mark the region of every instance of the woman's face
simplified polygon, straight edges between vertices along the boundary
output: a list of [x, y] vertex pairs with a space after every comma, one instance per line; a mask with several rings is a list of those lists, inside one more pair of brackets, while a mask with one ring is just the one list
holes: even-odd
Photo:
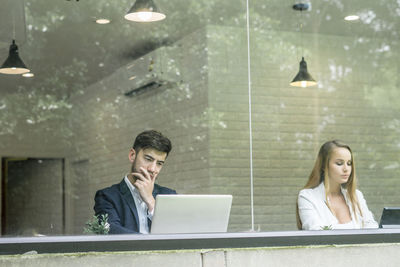
[[343, 184], [347, 182], [349, 178], [352, 171], [352, 156], [350, 152], [347, 148], [338, 147], [334, 149], [331, 155], [329, 162], [328, 168], [329, 182], [332, 184]]

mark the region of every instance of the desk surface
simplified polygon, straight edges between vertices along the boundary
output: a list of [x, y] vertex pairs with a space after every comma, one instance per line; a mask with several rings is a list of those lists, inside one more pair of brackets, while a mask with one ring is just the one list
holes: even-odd
[[146, 251], [192, 249], [244, 248], [269, 247], [297, 246], [320, 245], [332, 245], [378, 243], [400, 243], [400, 229], [376, 229], [364, 230], [337, 230], [315, 231], [293, 231], [230, 233], [204, 234], [148, 235], [106, 235], [64, 236], [24, 237], [6, 237], [0, 238], [0, 255], [22, 254], [31, 251], [36, 251], [39, 253], [71, 253], [95, 251], [95, 252], [118, 251]]

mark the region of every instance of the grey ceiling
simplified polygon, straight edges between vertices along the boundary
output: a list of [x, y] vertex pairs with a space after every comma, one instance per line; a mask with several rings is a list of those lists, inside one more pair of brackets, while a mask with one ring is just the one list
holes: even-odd
[[[153, 23], [138, 23], [126, 21], [123, 16], [132, 5], [134, 0], [14, 0], [0, 0], [0, 65], [6, 58], [15, 27], [15, 35], [22, 59], [35, 74], [34, 78], [29, 79], [18, 76], [0, 75], [0, 93], [13, 92], [27, 88], [47, 91], [62, 90], [67, 92], [78, 87], [84, 87], [100, 79], [119, 67], [159, 46], [172, 43], [184, 35], [208, 24], [227, 25], [239, 27], [246, 27], [246, 2], [242, 0], [154, 0], [167, 16], [166, 20]], [[312, 9], [301, 16], [290, 8], [296, 1], [288, 0], [250, 1], [250, 26], [269, 30], [281, 30], [298, 31], [299, 18], [304, 21], [304, 31], [319, 34], [366, 36], [398, 41], [400, 9], [400, 0], [324, 0], [312, 1]], [[343, 21], [343, 15], [354, 12], [361, 14], [361, 21], [350, 23]], [[109, 17], [113, 21], [107, 25], [98, 25], [93, 21], [97, 17]]]

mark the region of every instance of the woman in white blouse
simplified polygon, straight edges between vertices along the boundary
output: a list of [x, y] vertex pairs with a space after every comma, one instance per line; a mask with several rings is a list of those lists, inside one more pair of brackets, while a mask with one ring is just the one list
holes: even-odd
[[298, 196], [297, 209], [297, 221], [299, 229], [308, 230], [343, 229], [378, 228], [378, 225], [367, 205], [362, 193], [356, 189], [357, 182], [353, 155], [349, 146], [339, 141], [335, 140], [326, 142], [320, 149], [317, 159], [308, 181], [303, 190], [301, 190]]

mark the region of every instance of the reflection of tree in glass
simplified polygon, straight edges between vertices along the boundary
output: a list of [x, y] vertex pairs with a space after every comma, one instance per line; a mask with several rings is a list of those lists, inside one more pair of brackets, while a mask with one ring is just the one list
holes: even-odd
[[[34, 0], [26, 0], [27, 43], [31, 52], [25, 56], [27, 62], [40, 62], [36, 66], [32, 63], [35, 79], [28, 82], [24, 81], [19, 88], [20, 92], [30, 91], [34, 95], [23, 93], [18, 96], [7, 96], [3, 98], [0, 107], [5, 111], [2, 115], [2, 133], [16, 134], [15, 127], [20, 120], [33, 124], [46, 121], [58, 121], [62, 123], [67, 115], [60, 112], [63, 108], [71, 108], [68, 98], [82, 91], [97, 79], [108, 75], [111, 69], [115, 69], [164, 44], [173, 42], [183, 34], [189, 33], [207, 23], [221, 23], [227, 15], [226, 3], [220, 3], [207, 1], [203, 3], [193, 2], [188, 3], [183, 17], [181, 9], [176, 10], [176, 3], [164, 2], [162, 8], [168, 12], [168, 19], [166, 23], [150, 24], [140, 24], [127, 22], [121, 17], [131, 5], [131, 1], [106, 1], [56, 2], [48, 1], [44, 10], [42, 1]], [[112, 31], [103, 30], [92, 22], [94, 17], [103, 15], [110, 16], [114, 23]], [[137, 44], [128, 48], [118, 44], [131, 39]], [[11, 108], [11, 102], [22, 108], [15, 112]], [[230, 13], [240, 11], [241, 7], [232, 7]], [[73, 31], [76, 26], [81, 27], [81, 31]], [[15, 87], [15, 81], [11, 81], [9, 85]], [[36, 133], [46, 129], [36, 128]], [[83, 59], [79, 57], [82, 53], [86, 55]], [[78, 57], [71, 58], [70, 54], [74, 54]], [[62, 131], [67, 136], [71, 135], [66, 131]], [[108, 38], [103, 38], [106, 31]], [[31, 111], [41, 111], [35, 114]], [[51, 112], [45, 105], [50, 106]], [[52, 38], [57, 34], [57, 39]]]

